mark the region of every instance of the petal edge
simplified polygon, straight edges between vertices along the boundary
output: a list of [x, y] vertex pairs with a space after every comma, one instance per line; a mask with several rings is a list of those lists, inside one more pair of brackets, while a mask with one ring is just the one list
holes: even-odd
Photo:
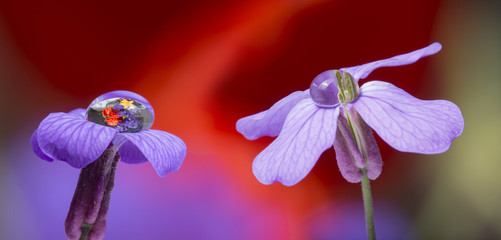
[[311, 170], [322, 153], [327, 149], [333, 145], [336, 129], [337, 122], [336, 120], [339, 113], [339, 108], [318, 108], [310, 98], [307, 98], [298, 103], [289, 113], [285, 121], [284, 126], [278, 137], [266, 148], [257, 156], [253, 163], [253, 170], [254, 174], [259, 181], [264, 184], [270, 184], [277, 181], [286, 186], [290, 186], [294, 185], [304, 178]]
[[263, 136], [277, 136], [280, 132], [284, 124], [286, 117], [293, 107], [302, 100], [309, 96], [309, 90], [304, 91], [297, 91], [290, 94], [273, 105], [270, 109], [250, 116], [239, 119], [236, 124], [236, 130], [250, 140], [254, 140]]
[[157, 173], [161, 177], [165, 176], [168, 173], [177, 171], [180, 167], [186, 155], [187, 151], [185, 143], [178, 137], [172, 134], [163, 131], [150, 129], [150, 130], [141, 131], [136, 133], [120, 133], [120, 135], [126, 138], [140, 150], [143, 156], [150, 162]]
[[424, 48], [416, 50], [412, 52], [395, 56], [393, 57], [368, 63], [353, 67], [345, 68], [340, 69], [349, 72], [353, 76], [356, 81], [366, 78], [372, 71], [378, 68], [384, 67], [399, 66], [411, 64], [415, 62], [421, 58], [434, 54], [441, 50], [442, 47], [440, 43], [436, 42]]
[[361, 89], [361, 95], [353, 104], [353, 105], [366, 123], [374, 129], [382, 139], [395, 149], [406, 152], [411, 152], [427, 154], [432, 154], [441, 153], [447, 151], [455, 138], [461, 135], [464, 127], [464, 120], [460, 110], [454, 103], [444, 100], [421, 100], [414, 97], [403, 90], [389, 83], [378, 81], [372, 81], [363, 85]]
[[33, 150], [36, 155], [40, 158], [49, 162], [53, 162], [55, 160], [45, 154], [40, 147], [38, 141], [37, 135], [37, 131], [36, 129], [30, 138], [30, 142]]

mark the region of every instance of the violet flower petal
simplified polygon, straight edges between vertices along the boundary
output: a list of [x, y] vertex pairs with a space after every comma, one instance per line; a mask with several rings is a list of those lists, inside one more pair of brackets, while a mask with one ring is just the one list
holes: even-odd
[[[149, 160], [152, 165], [159, 176], [162, 177], [168, 173], [177, 171], [180, 167], [186, 155], [187, 149], [183, 141], [178, 137], [172, 134], [162, 131], [152, 129], [133, 133], [120, 133], [120, 135], [128, 139], [131, 143], [135, 145], [145, 158]], [[132, 154], [121, 157], [128, 158], [127, 162], [131, 162], [133, 157], [139, 153], [131, 153], [131, 151], [125, 151], [124, 154]]]
[[339, 114], [339, 108], [318, 108], [310, 97], [298, 103], [290, 112], [285, 121], [284, 126], [278, 137], [266, 148], [258, 155], [253, 163], [253, 170], [254, 174], [259, 181], [264, 184], [269, 184], [278, 181], [287, 186], [291, 186], [297, 183], [308, 174], [322, 153], [328, 148], [333, 145], [337, 124], [336, 120]]
[[53, 162], [54, 160], [43, 152], [40, 147], [38, 142], [37, 131], [38, 130], [35, 130], [30, 139], [30, 142], [33, 150], [38, 157], [49, 162]]
[[[127, 140], [123, 144], [119, 149], [118, 151], [121, 157], [120, 161], [121, 161], [128, 164], [138, 164], [143, 163], [148, 161], [139, 148], [132, 142]], [[118, 136], [122, 135], [123, 134], [119, 134]]]
[[436, 42], [424, 48], [408, 53], [396, 56], [386, 59], [380, 60], [357, 66], [346, 68], [342, 68], [341, 70], [349, 72], [354, 78], [356, 82], [357, 81], [366, 77], [374, 70], [381, 67], [399, 66], [404, 65], [411, 64], [415, 62], [421, 58], [434, 54], [441, 50], [441, 43]]
[[40, 124], [37, 130], [37, 138], [40, 149], [48, 156], [53, 159], [64, 161], [76, 168], [82, 168], [95, 160], [101, 155], [111, 142], [116, 133], [115, 129], [103, 126], [87, 121], [76, 114], [60, 113], [50, 113]]
[[293, 107], [302, 100], [309, 97], [309, 90], [304, 91], [296, 91], [282, 99], [273, 105], [270, 109], [238, 120], [236, 124], [236, 129], [249, 140], [253, 140], [263, 136], [277, 136], [280, 132], [284, 124], [285, 119]]
[[365, 84], [361, 87], [359, 99], [352, 103], [365, 122], [375, 130], [383, 140], [396, 149], [402, 151], [429, 154], [433, 154], [445, 152], [450, 146], [453, 139], [457, 137], [462, 133], [464, 125], [464, 121], [459, 108], [454, 104], [445, 100], [421, 100], [414, 97], [403, 90], [389, 83], [378, 81], [372, 81]]

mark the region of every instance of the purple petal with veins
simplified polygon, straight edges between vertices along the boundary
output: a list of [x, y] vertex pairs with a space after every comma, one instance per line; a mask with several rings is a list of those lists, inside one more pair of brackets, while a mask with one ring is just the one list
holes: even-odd
[[367, 124], [373, 128], [383, 140], [396, 149], [402, 151], [429, 154], [441, 153], [445, 151], [450, 147], [452, 140], [459, 136], [463, 132], [464, 122], [460, 109], [454, 104], [448, 101], [442, 100], [421, 100], [414, 97], [402, 90], [389, 83], [378, 81], [371, 81], [362, 86], [360, 92], [360, 97], [352, 104]]
[[253, 140], [263, 136], [277, 136], [280, 132], [284, 124], [285, 119], [293, 107], [302, 100], [309, 97], [309, 90], [304, 91], [297, 91], [287, 96], [276, 103], [268, 110], [240, 119], [236, 122], [236, 129], [249, 140]]
[[[148, 161], [146, 158], [138, 148], [135, 144], [130, 141], [125, 141], [118, 151], [121, 157], [120, 161], [121, 161], [128, 164], [139, 164]], [[121, 135], [120, 133], [119, 136]]]
[[49, 158], [65, 161], [72, 166], [77, 168], [81, 168], [95, 160], [101, 155], [111, 142], [116, 133], [114, 129], [83, 120], [80, 115], [64, 113], [52, 113], [40, 123], [38, 130], [36, 130], [38, 142], [40, 148]]
[[353, 67], [345, 68], [340, 69], [348, 72], [354, 77], [355, 81], [366, 78], [373, 70], [382, 67], [386, 67], [406, 65], [411, 64], [415, 62], [421, 58], [434, 54], [441, 50], [441, 44], [436, 42], [424, 48], [408, 53], [396, 56], [386, 59], [380, 60], [357, 66]]
[[290, 112], [287, 117], [280, 135], [265, 149], [258, 155], [253, 163], [253, 171], [258, 180], [264, 184], [270, 184], [277, 181], [287, 186], [294, 185], [306, 176], [310, 171], [322, 153], [327, 149], [333, 145], [337, 124], [336, 120], [339, 114], [339, 108], [318, 108], [310, 98], [307, 98], [298, 103]]
[[[120, 133], [120, 136], [124, 137], [137, 147], [137, 148], [142, 154], [152, 165], [159, 176], [163, 177], [168, 173], [177, 171], [180, 167], [186, 155], [187, 149], [183, 141], [178, 137], [172, 134], [163, 131], [155, 130], [147, 130], [134, 133]], [[124, 156], [130, 163], [131, 159], [138, 153], [134, 153], [133, 155]], [[129, 151], [122, 151], [119, 153], [131, 154]], [[141, 159], [137, 161], [143, 160]]]

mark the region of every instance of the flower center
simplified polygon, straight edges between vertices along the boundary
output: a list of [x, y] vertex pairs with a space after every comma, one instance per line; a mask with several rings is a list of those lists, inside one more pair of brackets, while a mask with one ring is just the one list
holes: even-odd
[[87, 109], [87, 120], [101, 125], [115, 128], [120, 132], [126, 132], [130, 133], [137, 132], [148, 129], [150, 128], [153, 122], [153, 114], [141, 103], [130, 99], [122, 98], [110, 98], [97, 103]]
[[320, 107], [333, 107], [341, 103], [352, 102], [358, 97], [359, 93], [359, 88], [358, 84], [354, 81], [353, 77], [348, 72], [337, 70], [329, 70], [322, 73], [315, 77], [310, 86], [310, 93], [311, 97], [316, 104]]

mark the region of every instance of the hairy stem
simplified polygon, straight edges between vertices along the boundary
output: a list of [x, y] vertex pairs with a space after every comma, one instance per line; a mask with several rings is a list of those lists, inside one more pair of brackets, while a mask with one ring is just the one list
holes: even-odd
[[117, 163], [120, 158], [118, 151], [118, 146], [111, 144], [99, 158], [82, 169], [80, 175], [65, 223], [65, 229], [68, 239], [88, 240], [103, 239], [106, 227], [106, 219], [112, 190], [114, 186], [114, 179]]

